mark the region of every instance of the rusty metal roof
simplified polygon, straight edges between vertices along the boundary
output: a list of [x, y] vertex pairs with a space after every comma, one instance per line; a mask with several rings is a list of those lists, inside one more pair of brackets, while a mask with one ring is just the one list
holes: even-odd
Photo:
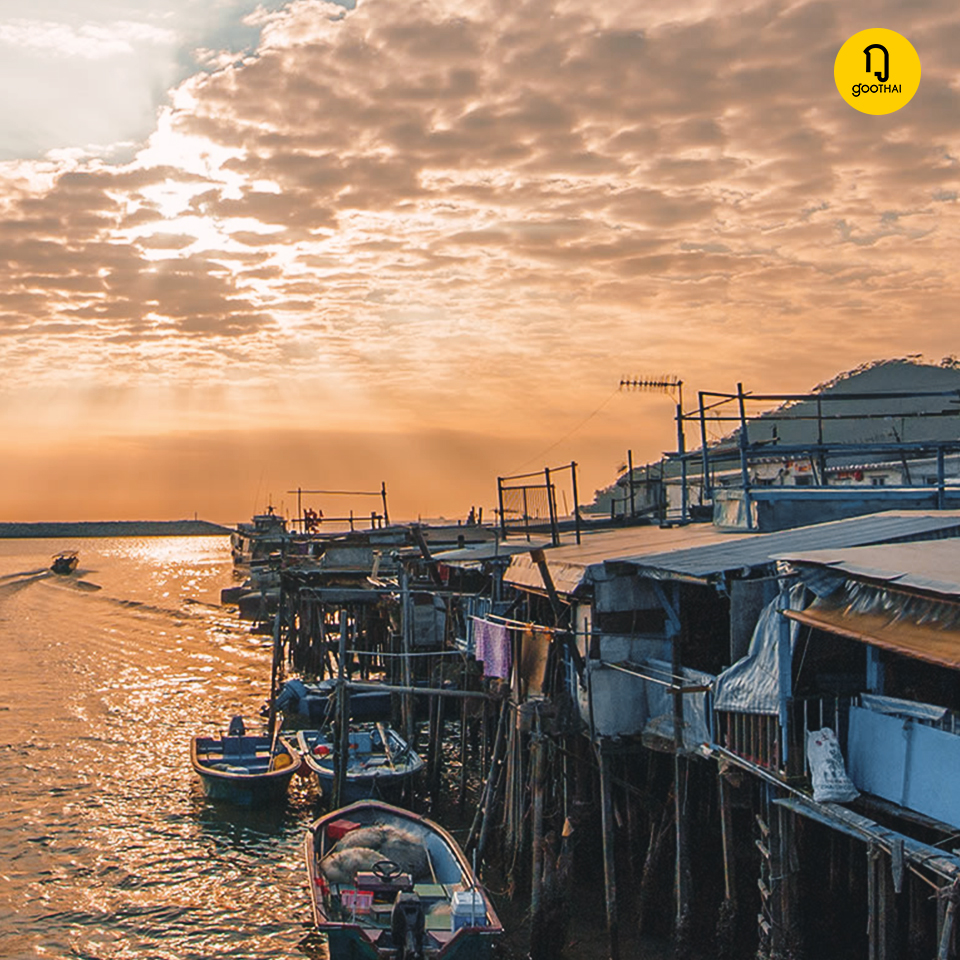
[[[569, 544], [547, 548], [544, 552], [556, 589], [563, 594], [572, 594], [582, 583], [589, 568], [625, 554], [637, 555], [689, 548], [695, 545], [731, 540], [731, 535], [718, 530], [710, 524], [695, 524], [686, 526], [663, 527], [647, 525], [583, 533], [581, 545]], [[529, 545], [528, 550], [514, 556], [504, 576], [504, 581], [516, 586], [537, 590], [543, 590], [543, 582], [539, 569], [528, 553], [535, 545]]]
[[960, 536], [960, 511], [888, 511], [765, 534], [732, 535], [720, 542], [658, 554], [614, 557], [608, 559], [636, 566], [640, 572], [645, 570], [703, 579], [707, 579], [726, 572], [765, 565], [787, 555], [825, 548], [845, 548], [874, 544], [952, 536]]
[[934, 621], [923, 623], [892, 618], [889, 613], [853, 613], [845, 607], [818, 600], [810, 607], [802, 611], [785, 610], [784, 614], [791, 619], [823, 631], [874, 645], [907, 656], [950, 668], [960, 668], [960, 631], [944, 628]]
[[800, 564], [815, 564], [848, 576], [886, 583], [893, 587], [956, 597], [960, 597], [960, 538], [858, 547], [845, 550], [819, 550], [785, 554], [777, 558]]
[[[771, 533], [725, 533], [708, 524], [661, 528], [653, 526], [629, 528], [584, 536], [582, 545], [550, 548], [544, 551], [557, 591], [571, 595], [590, 578], [605, 577], [604, 564], [632, 565], [640, 576], [708, 581], [724, 573], [769, 565], [781, 557], [823, 548], [840, 549], [882, 543], [960, 536], [960, 511], [888, 511]], [[515, 555], [505, 575], [505, 581], [521, 588], [543, 590], [539, 569], [527, 553]]]

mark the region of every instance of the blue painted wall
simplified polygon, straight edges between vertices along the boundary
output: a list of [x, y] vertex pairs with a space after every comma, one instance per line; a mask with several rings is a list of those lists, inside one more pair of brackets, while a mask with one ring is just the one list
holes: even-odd
[[960, 736], [922, 725], [913, 720], [906, 720], [881, 714], [861, 707], [851, 707], [847, 751], [848, 773], [858, 789], [954, 826], [960, 826]]

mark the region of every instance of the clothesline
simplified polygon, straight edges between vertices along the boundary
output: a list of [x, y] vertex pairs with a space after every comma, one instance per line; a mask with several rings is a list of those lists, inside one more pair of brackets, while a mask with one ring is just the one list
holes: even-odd
[[480, 622], [496, 622], [507, 627], [552, 635], [558, 633], [566, 633], [584, 635], [589, 635], [588, 631], [578, 631], [555, 627], [549, 627], [530, 622], [520, 621], [491, 613], [484, 616], [471, 615], [470, 619]]

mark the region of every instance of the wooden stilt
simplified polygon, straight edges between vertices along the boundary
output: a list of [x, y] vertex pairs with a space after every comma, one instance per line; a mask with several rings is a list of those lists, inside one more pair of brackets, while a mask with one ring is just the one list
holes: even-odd
[[619, 960], [619, 941], [615, 861], [615, 847], [612, 788], [609, 756], [602, 743], [598, 747], [600, 766], [600, 781], [603, 845], [603, 854], [607, 912], [607, 924], [610, 960]]
[[349, 691], [346, 680], [346, 655], [348, 635], [348, 624], [346, 610], [341, 606], [340, 613], [339, 669], [337, 689], [337, 725], [336, 748], [334, 752], [334, 785], [332, 803], [332, 808], [341, 807], [345, 794], [346, 774], [349, 751]]
[[731, 805], [728, 786], [724, 777], [721, 772], [718, 776], [719, 799], [721, 818], [721, 836], [723, 855], [725, 900], [734, 910], [736, 907], [736, 878], [735, 845], [733, 835], [733, 822]]
[[530, 745], [531, 753], [532, 825], [532, 867], [531, 890], [531, 911], [533, 918], [533, 928], [537, 927], [541, 906], [541, 890], [543, 871], [544, 775], [545, 763], [545, 745], [541, 735], [537, 733], [532, 736]]
[[[464, 699], [461, 706], [459, 747], [460, 761], [460, 769], [457, 805], [462, 814], [466, 797], [468, 762], [468, 701]], [[466, 670], [464, 670], [462, 682], [464, 687], [466, 686]]]
[[499, 770], [500, 764], [501, 748], [504, 738], [504, 728], [510, 704], [505, 700], [502, 705], [497, 729], [494, 739], [493, 753], [487, 774], [485, 786], [466, 845], [468, 851], [472, 848], [479, 827], [479, 837], [476, 847], [478, 861], [482, 859], [492, 819], [492, 809], [500, 774]]

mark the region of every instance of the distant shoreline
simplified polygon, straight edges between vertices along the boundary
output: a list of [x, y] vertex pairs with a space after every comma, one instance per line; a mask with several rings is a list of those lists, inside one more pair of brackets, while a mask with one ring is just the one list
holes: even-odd
[[203, 536], [228, 535], [232, 528], [205, 521], [193, 520], [174, 521], [102, 521], [80, 522], [0, 522], [0, 539], [26, 538], [105, 537], [134, 536]]

